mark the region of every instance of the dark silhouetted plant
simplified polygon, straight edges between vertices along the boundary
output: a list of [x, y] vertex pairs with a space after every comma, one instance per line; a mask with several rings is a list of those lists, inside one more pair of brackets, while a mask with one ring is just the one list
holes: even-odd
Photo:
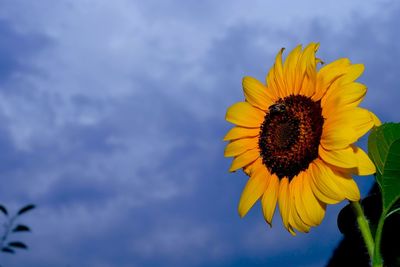
[[31, 228], [26, 225], [18, 222], [20, 216], [34, 209], [35, 205], [31, 204], [21, 207], [18, 212], [11, 217], [7, 209], [4, 205], [0, 204], [0, 212], [5, 216], [5, 220], [3, 226], [3, 233], [0, 240], [0, 248], [1, 252], [15, 254], [16, 250], [21, 249], [27, 249], [28, 247], [26, 244], [20, 241], [13, 240], [12, 236], [16, 233], [27, 232], [31, 232]]

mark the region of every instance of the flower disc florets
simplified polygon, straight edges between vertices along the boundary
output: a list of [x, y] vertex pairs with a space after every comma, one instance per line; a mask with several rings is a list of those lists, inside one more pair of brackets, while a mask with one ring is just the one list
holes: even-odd
[[318, 157], [318, 148], [322, 132], [322, 128], [324, 120], [322, 116], [322, 110], [320, 105], [320, 101], [316, 102], [307, 97], [299, 95], [292, 95], [278, 100], [275, 104], [270, 106], [269, 110], [261, 127], [259, 142], [260, 151], [262, 156], [263, 162], [271, 172], [276, 174], [280, 178], [287, 177], [291, 179], [301, 171], [307, 169], [309, 163]]

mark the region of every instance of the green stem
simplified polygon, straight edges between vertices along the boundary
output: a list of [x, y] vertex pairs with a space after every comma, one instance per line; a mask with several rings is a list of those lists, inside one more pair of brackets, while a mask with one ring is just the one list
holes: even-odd
[[373, 259], [374, 249], [374, 242], [368, 222], [365, 216], [362, 208], [359, 202], [355, 202], [351, 201], [351, 205], [356, 215], [356, 219], [361, 233], [368, 251], [371, 260]]
[[383, 227], [386, 216], [386, 212], [382, 212], [381, 216], [379, 220], [375, 235], [375, 243], [373, 261], [373, 267], [381, 267], [383, 266], [383, 262], [380, 250], [381, 246], [381, 240]]

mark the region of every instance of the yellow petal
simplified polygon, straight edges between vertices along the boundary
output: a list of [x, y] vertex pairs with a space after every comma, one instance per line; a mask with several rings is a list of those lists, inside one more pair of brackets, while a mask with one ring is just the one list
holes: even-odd
[[271, 95], [270, 97], [274, 102], [285, 95], [286, 93], [286, 88], [283, 71], [282, 62], [282, 54], [284, 50], [284, 48], [282, 48], [277, 54], [274, 66], [271, 68], [267, 76], [266, 80], [268, 87], [269, 88], [270, 88], [269, 92]]
[[374, 124], [374, 126], [378, 127], [379, 126], [382, 124], [380, 120], [374, 113], [370, 112], [370, 114], [373, 120]]
[[297, 176], [292, 179], [291, 184], [291, 191], [293, 195], [296, 208], [297, 211], [304, 221], [310, 225], [308, 215], [305, 211], [305, 206], [302, 200], [304, 196], [303, 187], [303, 181], [304, 175], [303, 177], [304, 172], [300, 172]]
[[333, 179], [340, 189], [345, 198], [351, 201], [356, 201], [360, 200], [360, 192], [358, 187], [355, 181], [350, 177], [335, 171], [333, 171], [334, 175], [334, 179]]
[[251, 176], [254, 170], [255, 170], [261, 166], [264, 166], [262, 162], [262, 158], [260, 157], [253, 162], [243, 167], [243, 171], [249, 176]]
[[316, 91], [312, 98], [315, 102], [316, 101], [320, 100], [325, 94], [333, 82], [340, 77], [346, 72], [346, 67], [350, 65], [350, 60], [347, 58], [343, 58], [335, 61], [322, 67], [319, 71], [317, 75], [316, 87]]
[[338, 122], [339, 123], [333, 122], [330, 123], [326, 121], [324, 124], [321, 139], [321, 145], [325, 148], [329, 150], [338, 149], [342, 149], [347, 147], [351, 144], [357, 141], [358, 136], [355, 130], [350, 125]]
[[323, 132], [321, 140], [322, 145], [327, 149], [340, 149], [345, 147], [355, 142], [372, 128], [374, 123], [369, 111], [362, 108], [356, 107], [354, 108], [337, 109], [335, 113], [332, 110], [332, 115], [329, 115], [324, 124], [323, 128]]
[[328, 150], [324, 149], [320, 144], [319, 149], [319, 156], [326, 162], [334, 166], [345, 168], [353, 168], [357, 167], [358, 164], [357, 159], [354, 153], [352, 148], [350, 146], [344, 149], [332, 150]]
[[360, 137], [366, 134], [374, 125], [374, 121], [371, 115], [371, 114], [372, 113], [365, 109], [358, 107], [351, 111], [351, 115], [349, 112], [349, 116], [351, 116], [352, 121], [350, 122], [352, 126], [356, 131], [357, 136]]
[[[299, 216], [296, 210], [295, 209], [294, 205], [292, 202], [292, 206], [290, 209], [289, 220], [289, 224], [290, 228], [295, 229], [299, 231], [304, 233], [308, 233], [310, 230], [310, 226], [304, 223]], [[288, 229], [291, 234], [295, 236], [296, 234], [292, 229], [292, 231]]]
[[338, 77], [331, 83], [328, 89], [321, 99], [321, 106], [323, 107], [328, 103], [327, 99], [332, 95], [336, 95], [340, 93], [341, 92], [337, 92], [343, 89], [342, 88], [348, 85], [354, 84], [354, 82], [362, 73], [364, 69], [364, 65], [362, 64], [355, 64], [347, 66], [341, 69], [342, 73], [342, 75]]
[[318, 201], [314, 195], [311, 189], [309, 179], [312, 179], [306, 171], [301, 173], [292, 180], [293, 186], [293, 192], [295, 200], [296, 209], [300, 217], [307, 225], [312, 226], [316, 226], [320, 224], [324, 216], [325, 212], [325, 205]]
[[301, 86], [300, 85], [301, 90], [299, 94], [309, 97], [310, 97], [315, 94], [315, 77], [313, 77], [311, 78], [306, 75], [303, 79], [303, 82]]
[[280, 182], [279, 190], [278, 201], [279, 208], [283, 223], [285, 228], [289, 230], [289, 225], [290, 205], [290, 195], [288, 178], [284, 177]]
[[272, 220], [275, 210], [278, 196], [279, 186], [279, 181], [278, 177], [274, 174], [270, 176], [270, 181], [265, 192], [264, 193], [262, 198], [261, 201], [263, 213], [265, 219], [270, 226], [272, 226]]
[[326, 196], [330, 199], [338, 202], [342, 201], [345, 197], [344, 195], [336, 183], [332, 180], [333, 172], [325, 163], [318, 159], [311, 163], [309, 168], [311, 168], [313, 181], [315, 184], [319, 192]]
[[294, 228], [302, 232], [309, 232], [310, 228], [310, 225], [306, 224], [302, 217], [299, 215], [303, 213], [303, 209], [298, 209], [298, 207], [294, 192], [295, 188], [301, 186], [298, 184], [298, 180], [295, 179], [298, 177], [294, 177], [291, 181], [289, 185], [290, 190], [291, 194], [291, 199], [290, 203], [291, 207], [290, 209], [289, 224], [293, 226], [293, 228]]
[[367, 91], [366, 86], [360, 83], [354, 83], [350, 83], [342, 85], [338, 83], [334, 83], [333, 88], [329, 90], [330, 94], [327, 94], [322, 98], [321, 103], [327, 114], [330, 114], [339, 108], [348, 107], [357, 107], [364, 98]]
[[258, 169], [258, 171], [253, 173], [249, 179], [242, 193], [239, 204], [238, 209], [240, 217], [244, 217], [257, 200], [262, 196], [266, 189], [269, 181], [270, 180], [270, 176], [265, 167], [262, 169]]
[[226, 135], [223, 140], [226, 141], [234, 140], [237, 139], [254, 137], [259, 136], [260, 130], [259, 128], [253, 128], [237, 127], [233, 127]]
[[316, 226], [320, 224], [325, 214], [326, 205], [320, 202], [316, 197], [313, 192], [311, 188], [310, 182], [312, 178], [308, 170], [304, 172], [303, 171], [301, 176], [303, 179], [298, 183], [300, 184], [297, 189], [296, 194], [296, 203], [298, 207], [297, 209], [301, 218], [302, 218], [304, 222], [311, 226]]
[[[281, 48], [276, 57], [274, 67], [274, 69], [276, 84], [282, 89], [279, 91], [283, 92], [285, 91], [286, 85], [285, 83], [283, 71], [282, 56], [284, 49], [285, 48]], [[275, 101], [278, 99], [274, 99]]]
[[298, 75], [297, 74], [295, 84], [300, 87], [300, 94], [305, 96], [310, 97], [315, 94], [316, 78], [317, 75], [316, 66], [318, 60], [315, 58], [315, 54], [319, 47], [319, 43], [310, 43], [304, 50], [302, 54], [301, 58], [299, 62], [300, 63]]
[[287, 229], [291, 235], [292, 234], [294, 236], [296, 236], [296, 234], [293, 229], [292, 225], [289, 224]]
[[358, 163], [356, 170], [356, 174], [359, 175], [370, 175], [375, 173], [376, 171], [375, 165], [374, 164], [366, 153], [360, 148], [356, 146], [352, 146], [354, 152]]
[[354, 81], [361, 76], [365, 68], [363, 64], [352, 64], [346, 68], [346, 72], [343, 76], [339, 78], [342, 84], [346, 84]]
[[[328, 189], [324, 188], [326, 187], [323, 183], [317, 182], [319, 178], [321, 175], [321, 173], [318, 168], [317, 168], [312, 164], [309, 165], [308, 173], [308, 177], [309, 177], [308, 181], [311, 189], [317, 199], [322, 202], [328, 204], [336, 204], [343, 200], [342, 199], [337, 197], [335, 194], [329, 193]], [[307, 204], [306, 202], [305, 205]]]
[[253, 149], [245, 152], [242, 154], [241, 154], [234, 158], [234, 159], [229, 170], [231, 172], [233, 172], [255, 161], [260, 155], [259, 149], [257, 148], [258, 149]]
[[[296, 81], [296, 77], [298, 74], [297, 64], [302, 54], [302, 47], [303, 46], [299, 45], [291, 51], [287, 57], [283, 66], [283, 71], [285, 79], [286, 88], [289, 89], [282, 92], [281, 98], [287, 96], [292, 93], [297, 95], [300, 90], [300, 86], [301, 84], [296, 85], [295, 83]], [[300, 78], [297, 79], [300, 80]]]
[[259, 109], [255, 108], [250, 104], [246, 102], [238, 102], [228, 108], [226, 115], [226, 120], [232, 123], [241, 126], [246, 127], [259, 128], [262, 123], [264, 119], [265, 113]]
[[267, 91], [267, 87], [257, 80], [251, 77], [244, 77], [242, 83], [246, 100], [252, 105], [263, 110], [267, 110], [269, 106], [273, 104], [273, 100], [272, 102], [270, 95], [269, 97]]
[[226, 157], [230, 157], [239, 155], [248, 150], [257, 148], [258, 146], [258, 137], [254, 137], [256, 138], [244, 138], [236, 140], [233, 141], [228, 144], [227, 145], [224, 152], [224, 156]]

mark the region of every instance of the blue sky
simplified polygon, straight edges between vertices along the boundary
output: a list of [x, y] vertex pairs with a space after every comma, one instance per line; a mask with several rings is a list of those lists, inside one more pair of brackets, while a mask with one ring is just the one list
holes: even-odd
[[[33, 229], [33, 233], [22, 238], [30, 247], [29, 251], [11, 255], [0, 255], [0, 262], [7, 266], [61, 267], [74, 266], [135, 266], [194, 266], [324, 266], [341, 236], [336, 226], [336, 216], [343, 204], [329, 207], [324, 223], [310, 232], [293, 237], [284, 230], [277, 213], [272, 230], [264, 224], [259, 204], [244, 219], [240, 219], [236, 210], [241, 191], [248, 178], [242, 173], [228, 174], [230, 159], [223, 158], [223, 136], [231, 126], [224, 119], [226, 107], [243, 99], [241, 80], [246, 74], [263, 80], [278, 50], [314, 41], [322, 43], [318, 54], [326, 63], [345, 56], [356, 62], [365, 64], [366, 70], [360, 80], [368, 85], [369, 91], [362, 105], [372, 110], [384, 121], [400, 121], [398, 70], [400, 66], [400, 52], [398, 31], [400, 6], [396, 1], [323, 1], [262, 1], [186, 1], [70, 0], [50, 1], [0, 0], [0, 180], [0, 202], [13, 210], [27, 203], [36, 203], [39, 208], [24, 218]], [[372, 181], [372, 177], [356, 178], [364, 196]]]

